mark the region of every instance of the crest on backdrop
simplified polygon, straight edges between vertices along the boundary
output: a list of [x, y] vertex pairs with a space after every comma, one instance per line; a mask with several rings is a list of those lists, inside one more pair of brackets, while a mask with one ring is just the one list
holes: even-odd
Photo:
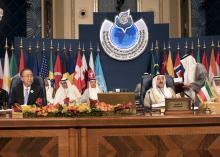
[[115, 16], [115, 20], [114, 23], [106, 19], [101, 26], [100, 33], [100, 41], [103, 48], [106, 54], [113, 58], [117, 60], [124, 61], [131, 60], [139, 56], [145, 49], [147, 45], [148, 41], [148, 29], [146, 24], [143, 19], [140, 19], [134, 23], [131, 15], [130, 14], [130, 10], [127, 10], [129, 11], [119, 13], [119, 15]]

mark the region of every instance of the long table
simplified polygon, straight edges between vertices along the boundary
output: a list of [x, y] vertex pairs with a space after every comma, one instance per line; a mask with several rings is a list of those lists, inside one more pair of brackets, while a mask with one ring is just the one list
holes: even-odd
[[123, 157], [146, 157], [164, 156], [168, 157], [172, 156], [191, 157], [195, 157], [220, 156], [220, 115], [174, 115], [172, 116], [160, 116], [156, 117], [146, 116], [104, 117], [63, 118], [47, 118], [13, 119], [0, 118], [0, 157], [7, 157], [26, 156], [37, 157], [41, 156], [48, 157], [102, 157], [106, 156]]

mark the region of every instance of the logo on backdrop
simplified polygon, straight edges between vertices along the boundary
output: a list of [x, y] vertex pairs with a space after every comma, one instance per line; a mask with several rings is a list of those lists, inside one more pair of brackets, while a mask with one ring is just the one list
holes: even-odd
[[100, 34], [100, 41], [103, 48], [106, 53], [111, 57], [117, 60], [125, 61], [127, 60], [131, 60], [139, 56], [145, 49], [147, 45], [148, 41], [148, 29], [146, 23], [142, 20], [144, 19], [140, 19], [134, 23], [131, 15], [130, 14], [130, 10], [127, 10], [129, 11], [119, 13], [119, 15], [115, 16], [115, 21], [114, 23], [108, 20], [104, 20], [103, 24], [101, 25]]

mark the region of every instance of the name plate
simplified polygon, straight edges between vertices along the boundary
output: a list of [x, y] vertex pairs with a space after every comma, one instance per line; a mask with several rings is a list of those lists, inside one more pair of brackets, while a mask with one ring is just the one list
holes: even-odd
[[21, 112], [16, 112], [12, 111], [12, 118], [18, 119], [22, 119], [23, 117], [23, 113]]
[[192, 113], [191, 110], [191, 99], [189, 98], [167, 98], [169, 99], [165, 99], [165, 111], [166, 113], [170, 112], [170, 113], [172, 112], [173, 113], [177, 112], [175, 113]]

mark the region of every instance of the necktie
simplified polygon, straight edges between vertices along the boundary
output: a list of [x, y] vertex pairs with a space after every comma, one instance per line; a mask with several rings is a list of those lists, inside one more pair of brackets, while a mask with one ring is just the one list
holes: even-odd
[[26, 88], [25, 91], [24, 100], [24, 104], [27, 104], [28, 100], [28, 88]]

